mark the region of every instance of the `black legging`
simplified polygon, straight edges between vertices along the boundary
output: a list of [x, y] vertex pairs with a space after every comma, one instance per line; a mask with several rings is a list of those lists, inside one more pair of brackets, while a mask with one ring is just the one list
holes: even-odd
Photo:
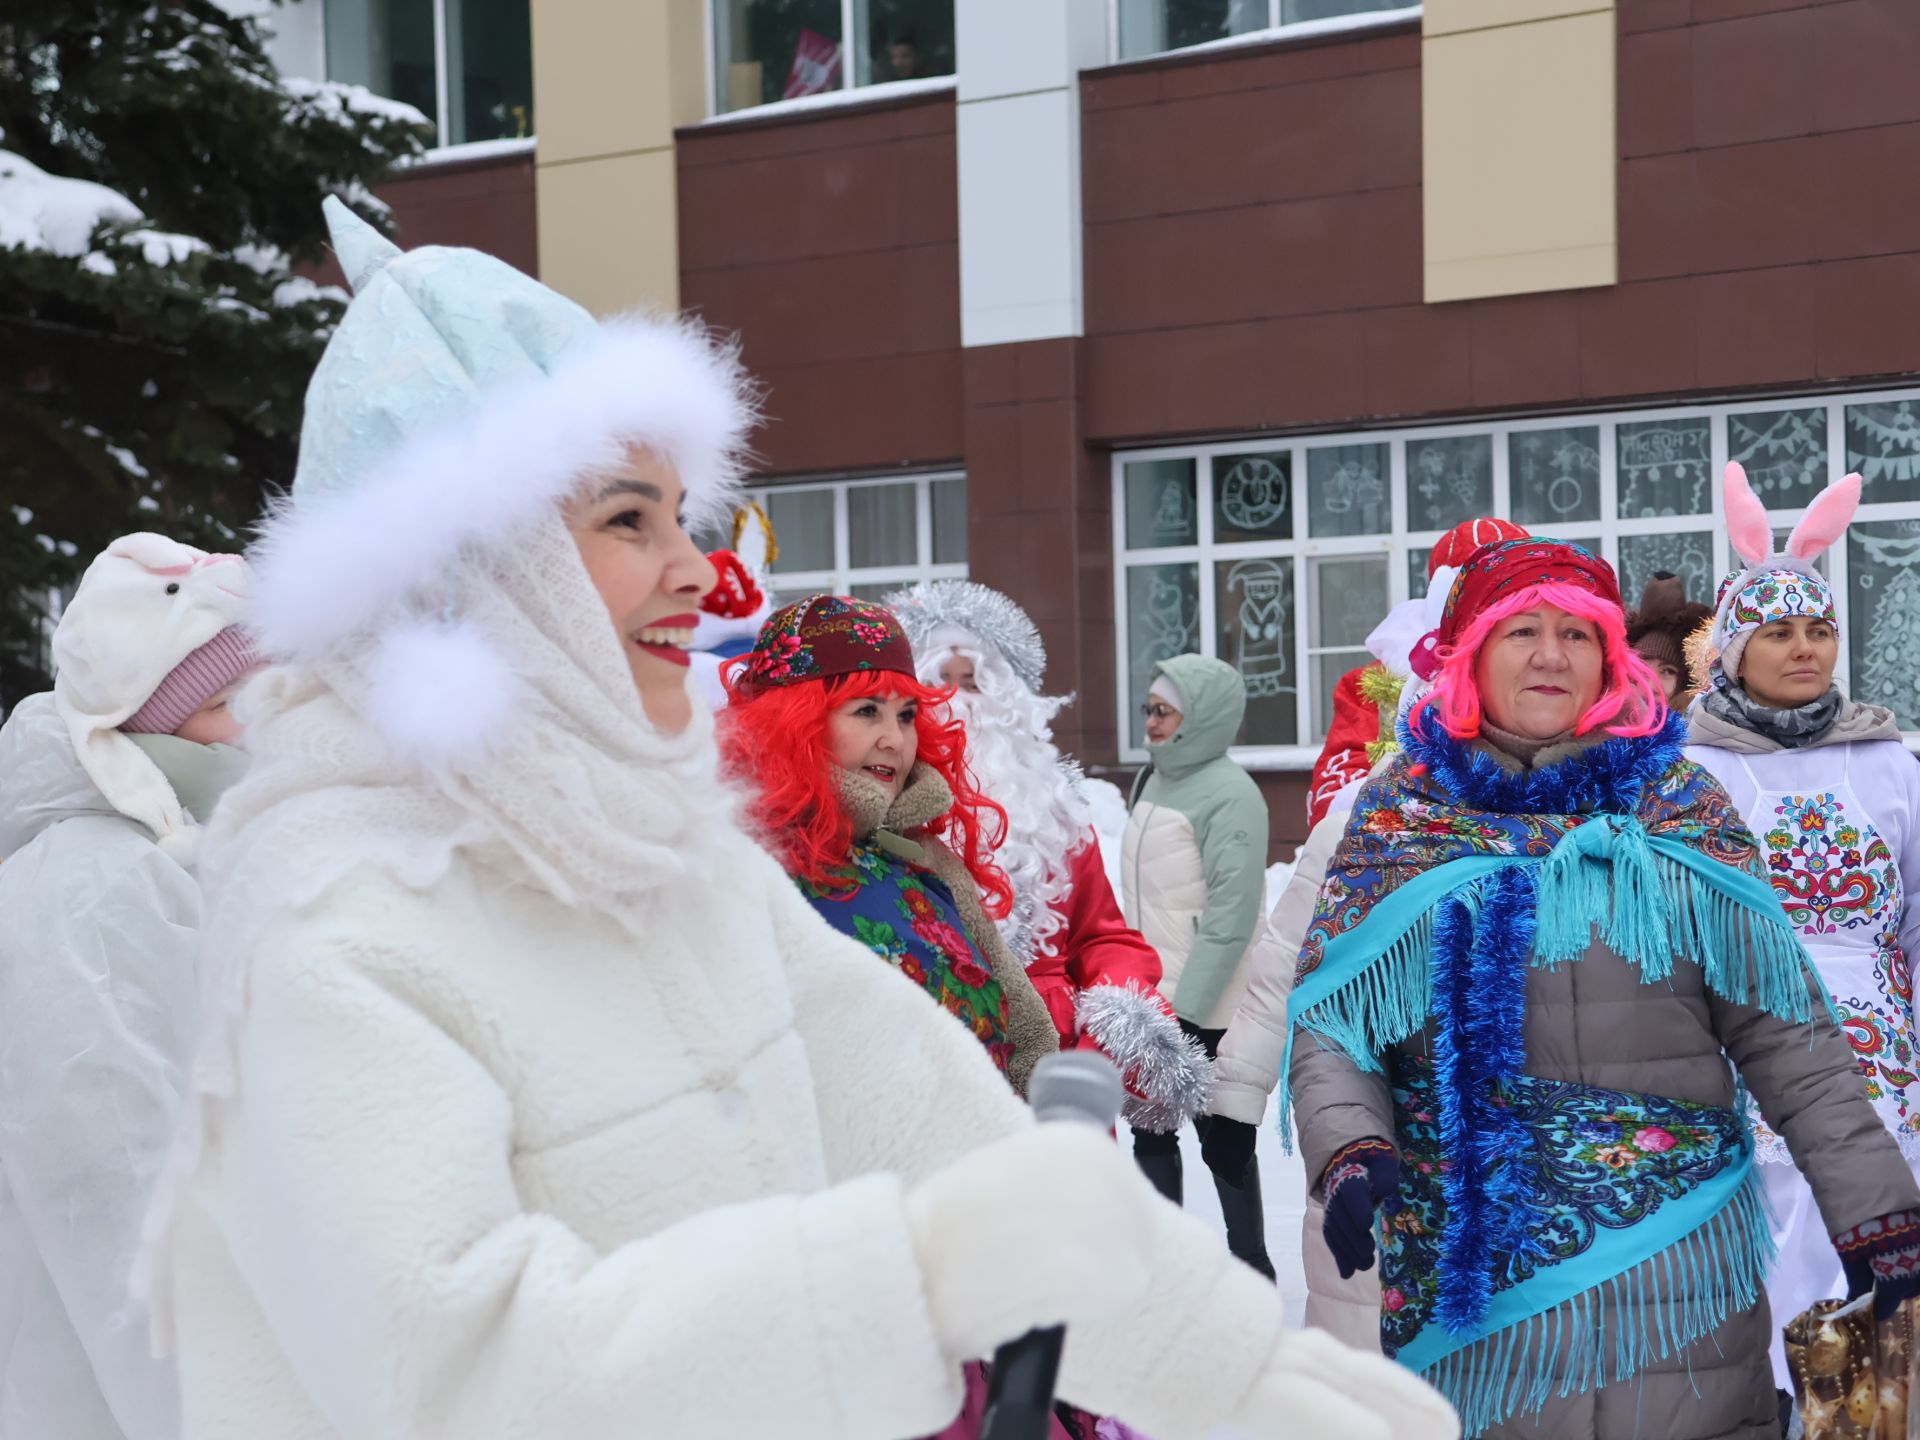
[[[1180, 1155], [1178, 1130], [1162, 1133], [1148, 1132], [1135, 1128], [1133, 1132], [1135, 1156]], [[1183, 1019], [1178, 1022], [1184, 1034], [1199, 1040], [1209, 1060], [1217, 1059], [1219, 1046], [1226, 1032], [1222, 1029], [1202, 1029]], [[1197, 1131], [1204, 1138], [1211, 1115], [1196, 1116], [1194, 1123]], [[1229, 1177], [1237, 1182], [1240, 1177]]]
[[[1230, 1251], [1245, 1263], [1273, 1280], [1275, 1273], [1264, 1242], [1264, 1213], [1257, 1160], [1250, 1156], [1241, 1174], [1223, 1175], [1209, 1163], [1224, 1222]], [[1178, 1132], [1156, 1133], [1134, 1129], [1134, 1157], [1155, 1188], [1176, 1204], [1183, 1203], [1182, 1163]], [[1181, 1028], [1188, 1035], [1199, 1040], [1210, 1061], [1216, 1059], [1224, 1030], [1202, 1029], [1182, 1019]], [[1204, 1144], [1215, 1117], [1201, 1114], [1193, 1123]]]

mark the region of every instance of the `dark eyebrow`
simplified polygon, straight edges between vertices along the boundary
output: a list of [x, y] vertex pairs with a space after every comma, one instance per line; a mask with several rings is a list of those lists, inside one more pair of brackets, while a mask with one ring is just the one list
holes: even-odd
[[621, 494], [635, 494], [659, 504], [664, 498], [662, 490], [657, 486], [648, 482], [624, 478], [610, 481], [594, 499], [597, 504]]

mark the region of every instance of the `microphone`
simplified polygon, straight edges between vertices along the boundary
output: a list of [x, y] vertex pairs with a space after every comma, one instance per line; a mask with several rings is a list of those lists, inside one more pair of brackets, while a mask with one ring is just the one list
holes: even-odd
[[[1046, 1440], [1052, 1419], [1053, 1396], [1065, 1338], [1064, 1325], [1037, 1329], [1000, 1346], [994, 1355], [979, 1440]], [[1039, 1121], [1070, 1121], [1094, 1125], [1105, 1132], [1113, 1130], [1125, 1099], [1124, 1085], [1116, 1066], [1096, 1052], [1082, 1050], [1049, 1054], [1037, 1064], [1029, 1085], [1029, 1099]]]

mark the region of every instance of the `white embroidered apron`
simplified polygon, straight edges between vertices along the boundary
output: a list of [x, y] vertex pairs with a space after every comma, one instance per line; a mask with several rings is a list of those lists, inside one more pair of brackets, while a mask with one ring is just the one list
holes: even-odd
[[[1768, 789], [1743, 756], [1739, 762], [1757, 793], [1746, 813], [1774, 888], [1832, 996], [1858, 1060], [1869, 1097], [1911, 1165], [1920, 1162], [1920, 1075], [1916, 1075], [1911, 977], [1898, 939], [1903, 910], [1903, 884], [1892, 851], [1850, 783], [1850, 747], [1842, 745], [1842, 775], [1832, 788]], [[1768, 1279], [1775, 1381], [1790, 1389], [1779, 1331], [1815, 1301], [1845, 1295], [1843, 1272], [1806, 1183], [1795, 1168], [1782, 1140], [1755, 1115], [1756, 1141], [1779, 1256]]]

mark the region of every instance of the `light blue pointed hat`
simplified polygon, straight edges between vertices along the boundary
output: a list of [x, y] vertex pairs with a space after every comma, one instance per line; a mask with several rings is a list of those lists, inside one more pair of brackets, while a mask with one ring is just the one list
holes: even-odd
[[294, 493], [298, 498], [351, 489], [410, 438], [457, 421], [474, 410], [482, 393], [507, 383], [548, 376], [562, 356], [597, 333], [598, 323], [587, 310], [490, 255], [468, 248], [428, 247], [404, 253], [333, 196], [323, 202], [334, 251], [356, 297], [317, 367], [308, 389]]
[[[421, 616], [439, 608], [450, 567], [472, 550], [514, 545], [593, 475], [617, 466], [636, 445], [670, 462], [685, 488], [687, 509], [696, 520], [726, 514], [735, 500], [757, 406], [736, 350], [686, 318], [633, 315], [604, 320], [494, 257], [465, 248], [429, 247], [403, 252], [331, 197], [324, 205], [335, 251], [355, 293], [310, 382], [292, 495], [267, 520], [254, 553], [257, 586], [252, 626], [263, 651], [277, 660], [310, 661], [380, 646], [404, 626], [410, 655], [422, 653]], [[457, 617], [442, 616], [451, 639], [469, 656], [484, 651], [486, 636], [452, 633]]]

